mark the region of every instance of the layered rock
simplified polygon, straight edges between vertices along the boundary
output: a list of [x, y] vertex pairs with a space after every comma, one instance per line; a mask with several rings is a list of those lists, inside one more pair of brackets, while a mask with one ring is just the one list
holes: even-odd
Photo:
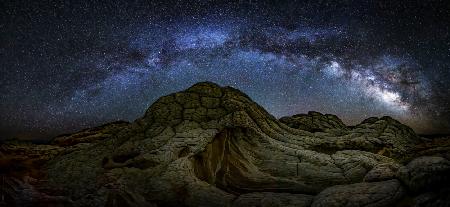
[[[397, 180], [402, 163], [409, 161], [414, 155], [412, 150], [419, 141], [417, 135], [408, 127], [389, 117], [371, 118], [354, 127], [347, 127], [335, 116], [316, 113], [278, 120], [240, 91], [230, 87], [221, 87], [212, 83], [198, 83], [184, 91], [162, 97], [150, 106], [144, 116], [129, 124], [111, 125], [57, 138], [53, 143], [65, 147], [64, 151], [44, 164], [44, 168], [48, 174], [49, 185], [61, 187], [75, 206], [102, 206], [106, 205], [137, 206], [266, 206], [295, 206], [326, 205], [345, 206], [350, 202], [356, 206], [379, 206], [395, 204], [409, 191], [410, 184], [404, 185]], [[351, 195], [358, 188], [359, 198], [344, 197], [338, 195]], [[323, 196], [330, 198], [325, 202], [320, 201]]]
[[96, 127], [83, 130], [72, 134], [68, 134], [60, 135], [53, 139], [52, 142], [53, 145], [57, 145], [63, 147], [71, 146], [76, 145], [82, 143], [90, 143], [101, 140], [109, 138], [130, 124], [129, 122], [121, 121], [118, 121], [109, 123]]
[[65, 150], [59, 146], [47, 145], [37, 145], [25, 142], [9, 142], [0, 144], [0, 191], [1, 197], [0, 206], [48, 206], [67, 205], [71, 203], [70, 198], [62, 195], [58, 188], [50, 185], [47, 181], [45, 172], [41, 169], [43, 165], [63, 151]]

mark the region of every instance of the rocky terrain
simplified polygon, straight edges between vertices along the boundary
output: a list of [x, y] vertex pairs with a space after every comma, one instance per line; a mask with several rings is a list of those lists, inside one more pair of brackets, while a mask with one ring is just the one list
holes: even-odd
[[416, 135], [412, 129], [389, 117], [369, 118], [355, 126], [346, 126], [337, 116], [315, 112], [277, 119], [239, 90], [229, 87], [221, 87], [212, 83], [204, 82], [196, 84], [184, 91], [162, 97], [150, 106], [144, 116], [131, 123], [117, 122], [72, 134], [59, 136], [47, 145], [5, 143], [0, 147], [2, 183], [1, 193], [3, 197], [0, 206], [316, 206], [450, 206], [450, 138], [428, 139]]

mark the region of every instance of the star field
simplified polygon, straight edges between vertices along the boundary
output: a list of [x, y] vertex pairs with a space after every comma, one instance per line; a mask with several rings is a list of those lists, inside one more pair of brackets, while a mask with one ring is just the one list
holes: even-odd
[[410, 126], [418, 133], [448, 133], [450, 125], [450, 25], [449, 10], [444, 2], [436, 1], [422, 3], [400, 2], [347, 1], [339, 3], [332, 1], [288, 1], [275, 3], [271, 1], [236, 1], [230, 2], [198, 1], [190, 2], [184, 1], [138, 2], [116, 1], [107, 3], [50, 2], [11, 2], [2, 2], [0, 49], [1, 67], [0, 88], [0, 138], [45, 139], [60, 133], [69, 132], [116, 120], [133, 120], [141, 116], [151, 103], [161, 96], [184, 89], [199, 81], [209, 81], [238, 88], [277, 117], [307, 112], [311, 110], [338, 115], [346, 124], [356, 124], [368, 117], [389, 115]]

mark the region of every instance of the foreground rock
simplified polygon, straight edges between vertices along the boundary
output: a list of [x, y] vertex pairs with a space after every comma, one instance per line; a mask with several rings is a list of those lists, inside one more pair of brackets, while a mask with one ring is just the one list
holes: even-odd
[[[421, 142], [417, 135], [408, 127], [389, 117], [371, 118], [354, 127], [347, 127], [335, 116], [312, 113], [305, 118], [294, 118], [289, 121], [279, 121], [241, 92], [231, 87], [221, 87], [212, 83], [198, 83], [187, 90], [159, 98], [147, 111], [144, 116], [131, 123], [114, 124], [59, 137], [52, 144], [64, 149], [44, 163], [41, 168], [48, 178], [47, 186], [57, 186], [75, 206], [115, 206], [118, 202], [122, 206], [223, 206], [310, 206], [314, 198], [314, 205], [326, 205], [345, 206], [351, 203], [361, 206], [376, 206], [396, 204], [409, 190], [410, 184], [404, 186], [397, 181], [398, 168], [413, 159], [415, 146]], [[302, 124], [313, 129], [307, 129], [288, 124], [306, 121], [310, 115], [320, 121], [306, 122]], [[353, 194], [358, 188], [359, 197], [354, 200], [342, 200], [341, 195]], [[433, 198], [440, 197], [437, 193]]]
[[279, 193], [264, 192], [262, 193], [251, 193], [240, 195], [233, 203], [233, 207], [243, 207], [256, 206], [287, 207], [303, 207], [310, 206], [314, 197], [315, 196], [299, 194]]
[[346, 206], [348, 207], [353, 206], [369, 206], [374, 207], [393, 206], [404, 196], [405, 192], [399, 181], [395, 180], [391, 180], [387, 181], [368, 183], [358, 183], [347, 185], [340, 185], [331, 187], [326, 189], [316, 196], [313, 203], [312, 202], [312, 207], [337, 207]]
[[431, 191], [423, 193], [415, 197], [413, 201], [414, 205], [414, 206], [418, 206], [423, 207], [421, 206], [428, 207], [443, 207], [450, 206], [450, 188], [446, 186], [446, 188], [435, 189], [434, 191]]
[[47, 181], [45, 172], [41, 169], [44, 164], [65, 150], [61, 147], [50, 145], [37, 145], [25, 142], [10, 142], [0, 144], [0, 193], [1, 195], [0, 206], [58, 206], [68, 206], [72, 202], [69, 197], [63, 196], [58, 188], [50, 185]]
[[388, 180], [396, 178], [397, 173], [401, 165], [400, 165], [396, 163], [383, 163], [378, 165], [373, 168], [365, 175], [364, 180], [366, 182], [374, 182]]

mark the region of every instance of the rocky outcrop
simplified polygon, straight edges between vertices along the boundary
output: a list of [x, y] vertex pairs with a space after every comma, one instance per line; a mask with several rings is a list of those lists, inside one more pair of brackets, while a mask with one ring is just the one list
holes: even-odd
[[[53, 143], [64, 150], [44, 163], [43, 167], [48, 177], [48, 186], [58, 186], [76, 206], [103, 206], [107, 205], [136, 206], [266, 206], [346, 205], [353, 202], [357, 206], [378, 206], [396, 204], [409, 190], [410, 184], [404, 185], [397, 181], [398, 170], [414, 156], [413, 149], [420, 140], [410, 128], [389, 117], [371, 118], [354, 127], [347, 127], [335, 116], [316, 113], [279, 121], [243, 93], [231, 87], [221, 87], [212, 83], [205, 82], [196, 84], [186, 90], [162, 97], [152, 104], [143, 116], [132, 123], [111, 125], [57, 138]], [[360, 196], [353, 198], [343, 198], [339, 195], [350, 195], [356, 192]], [[306, 120], [303, 125], [311, 128], [299, 128], [301, 120]]]
[[64, 150], [64, 148], [52, 145], [36, 145], [31, 143], [23, 142], [8, 142], [0, 144], [0, 174], [4, 175], [8, 175], [20, 178], [26, 176], [38, 177], [42, 176], [40, 170], [40, 166], [56, 156]]
[[[279, 121], [293, 128], [304, 130], [311, 132], [323, 132], [326, 140], [317, 144], [315, 150], [327, 152], [325, 151], [333, 152], [346, 149], [355, 149], [368, 151], [396, 158], [397, 160], [406, 161], [411, 159], [412, 155], [409, 151], [415, 148], [420, 141], [419, 137], [415, 134], [413, 130], [388, 116], [380, 117], [382, 118], [372, 117], [367, 119], [355, 126], [346, 126], [337, 116], [329, 114], [324, 115], [318, 112], [309, 111], [308, 114], [300, 114], [289, 117], [282, 117]], [[341, 145], [337, 145], [335, 138], [340, 138]]]
[[416, 192], [422, 192], [437, 189], [440, 187], [446, 187], [450, 185], [450, 161], [444, 158], [440, 157], [420, 157], [413, 160], [405, 166], [400, 168], [398, 173], [398, 177], [406, 184], [411, 191]]
[[348, 127], [335, 115], [329, 114], [324, 115], [319, 112], [311, 111], [306, 114], [300, 114], [294, 115], [290, 117], [284, 117], [280, 118], [280, 122], [284, 123], [290, 127], [299, 129], [311, 132], [322, 132], [329, 131], [337, 133], [345, 133], [345, 131], [348, 131]]
[[450, 160], [450, 136], [444, 136], [440, 137], [435, 137], [431, 139], [427, 138], [422, 138], [420, 142], [412, 149], [414, 154], [417, 156], [437, 156], [447, 158], [445, 159]]

